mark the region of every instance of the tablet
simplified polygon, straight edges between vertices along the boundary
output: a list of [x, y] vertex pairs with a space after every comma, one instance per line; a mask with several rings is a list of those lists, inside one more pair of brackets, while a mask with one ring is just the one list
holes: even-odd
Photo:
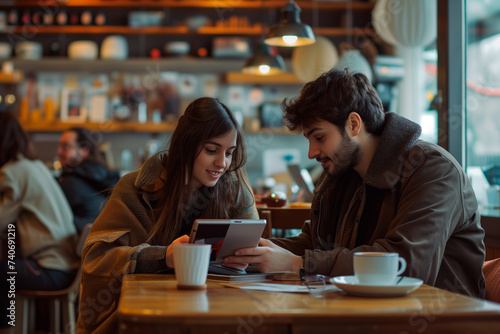
[[253, 247], [257, 246], [266, 225], [266, 219], [235, 219], [229, 220], [197, 219], [194, 223], [190, 235], [189, 242], [197, 244], [212, 244], [212, 249], [210, 263], [222, 263], [224, 258], [228, 256], [233, 255], [235, 251], [239, 249]]

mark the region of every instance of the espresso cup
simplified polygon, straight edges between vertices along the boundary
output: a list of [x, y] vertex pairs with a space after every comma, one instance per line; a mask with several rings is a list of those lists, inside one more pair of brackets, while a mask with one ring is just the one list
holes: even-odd
[[[360, 285], [376, 285], [389, 286], [395, 284], [397, 277], [405, 271], [406, 267], [406, 261], [396, 253], [372, 252], [355, 252], [353, 262], [355, 275]], [[398, 264], [400, 264], [400, 267], [398, 271]]]
[[173, 246], [174, 258], [175, 274], [177, 282], [177, 287], [180, 289], [202, 289], [206, 288], [206, 282], [208, 271], [211, 249], [211, 244], [192, 244], [184, 243], [182, 244], [176, 244]]

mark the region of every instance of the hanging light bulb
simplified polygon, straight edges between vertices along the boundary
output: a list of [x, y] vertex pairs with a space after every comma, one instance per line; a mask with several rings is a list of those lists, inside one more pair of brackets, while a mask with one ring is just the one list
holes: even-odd
[[282, 57], [279, 55], [274, 55], [272, 54], [269, 46], [261, 42], [258, 47], [256, 52], [246, 61], [243, 67], [242, 72], [246, 74], [271, 75], [282, 73], [286, 70], [285, 64]]
[[287, 47], [303, 46], [315, 43], [315, 36], [310, 26], [302, 23], [301, 24], [300, 15], [301, 10], [294, 0], [290, 0], [281, 10], [281, 18], [280, 22], [272, 26], [264, 42], [269, 45]]
[[297, 43], [298, 37], [293, 35], [286, 35], [282, 37], [283, 41], [288, 45], [293, 45]]
[[268, 74], [271, 69], [272, 68], [268, 65], [259, 65], [259, 72], [263, 74]]

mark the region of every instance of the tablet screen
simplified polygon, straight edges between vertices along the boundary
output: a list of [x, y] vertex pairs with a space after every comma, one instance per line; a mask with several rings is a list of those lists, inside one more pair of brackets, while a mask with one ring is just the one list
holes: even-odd
[[203, 224], [199, 224], [197, 228], [196, 233], [195, 239], [193, 243], [198, 244], [212, 244], [212, 249], [210, 259], [211, 263], [217, 260], [216, 259], [224, 240], [230, 225], [228, 224], [205, 223]]
[[237, 220], [203, 220], [197, 219], [193, 225], [190, 237], [190, 243], [205, 244], [212, 244], [212, 249], [210, 262], [215, 263], [223, 262], [223, 258], [233, 254], [238, 249], [258, 246], [257, 245], [267, 222], [263, 219]]

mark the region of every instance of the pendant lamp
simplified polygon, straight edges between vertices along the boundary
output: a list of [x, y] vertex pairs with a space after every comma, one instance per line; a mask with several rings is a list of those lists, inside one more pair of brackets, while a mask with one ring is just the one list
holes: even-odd
[[377, 0], [372, 13], [373, 24], [376, 32], [384, 41], [392, 45], [398, 45], [406, 47], [422, 47], [431, 43], [436, 39], [437, 33], [437, 4], [435, 0], [408, 1], [390, 0]]
[[272, 54], [269, 46], [261, 42], [254, 54], [249, 58], [246, 61], [243, 67], [242, 72], [246, 74], [267, 75], [272, 75], [279, 74], [286, 71], [285, 63], [282, 57], [278, 54], [274, 55]]
[[295, 48], [292, 54], [292, 63], [293, 71], [296, 76], [303, 84], [314, 80], [323, 73], [329, 71], [339, 61], [339, 56], [336, 48], [332, 42], [328, 38], [321, 36], [316, 36], [316, 43], [309, 45]]
[[373, 76], [372, 69], [368, 61], [361, 53], [358, 49], [352, 49], [350, 50], [344, 50], [339, 60], [335, 66], [340, 69], [348, 68], [352, 73], [359, 73], [363, 74], [367, 77], [370, 82], [373, 82]]
[[281, 18], [280, 22], [272, 26], [264, 42], [268, 45], [286, 47], [292, 47], [308, 45], [315, 43], [315, 37], [311, 27], [308, 25], [301, 23], [300, 16], [300, 12], [301, 10], [294, 0], [290, 0], [281, 10]]
[[434, 42], [437, 36], [437, 0], [402, 1], [398, 0], [377, 0], [372, 12], [372, 22], [377, 35], [386, 42], [396, 47], [396, 54], [403, 59], [405, 75], [399, 85], [398, 102], [398, 109], [400, 114], [419, 123], [426, 107], [424, 104], [425, 98], [424, 94], [426, 82], [424, 67], [425, 68], [423, 53], [425, 46]]

